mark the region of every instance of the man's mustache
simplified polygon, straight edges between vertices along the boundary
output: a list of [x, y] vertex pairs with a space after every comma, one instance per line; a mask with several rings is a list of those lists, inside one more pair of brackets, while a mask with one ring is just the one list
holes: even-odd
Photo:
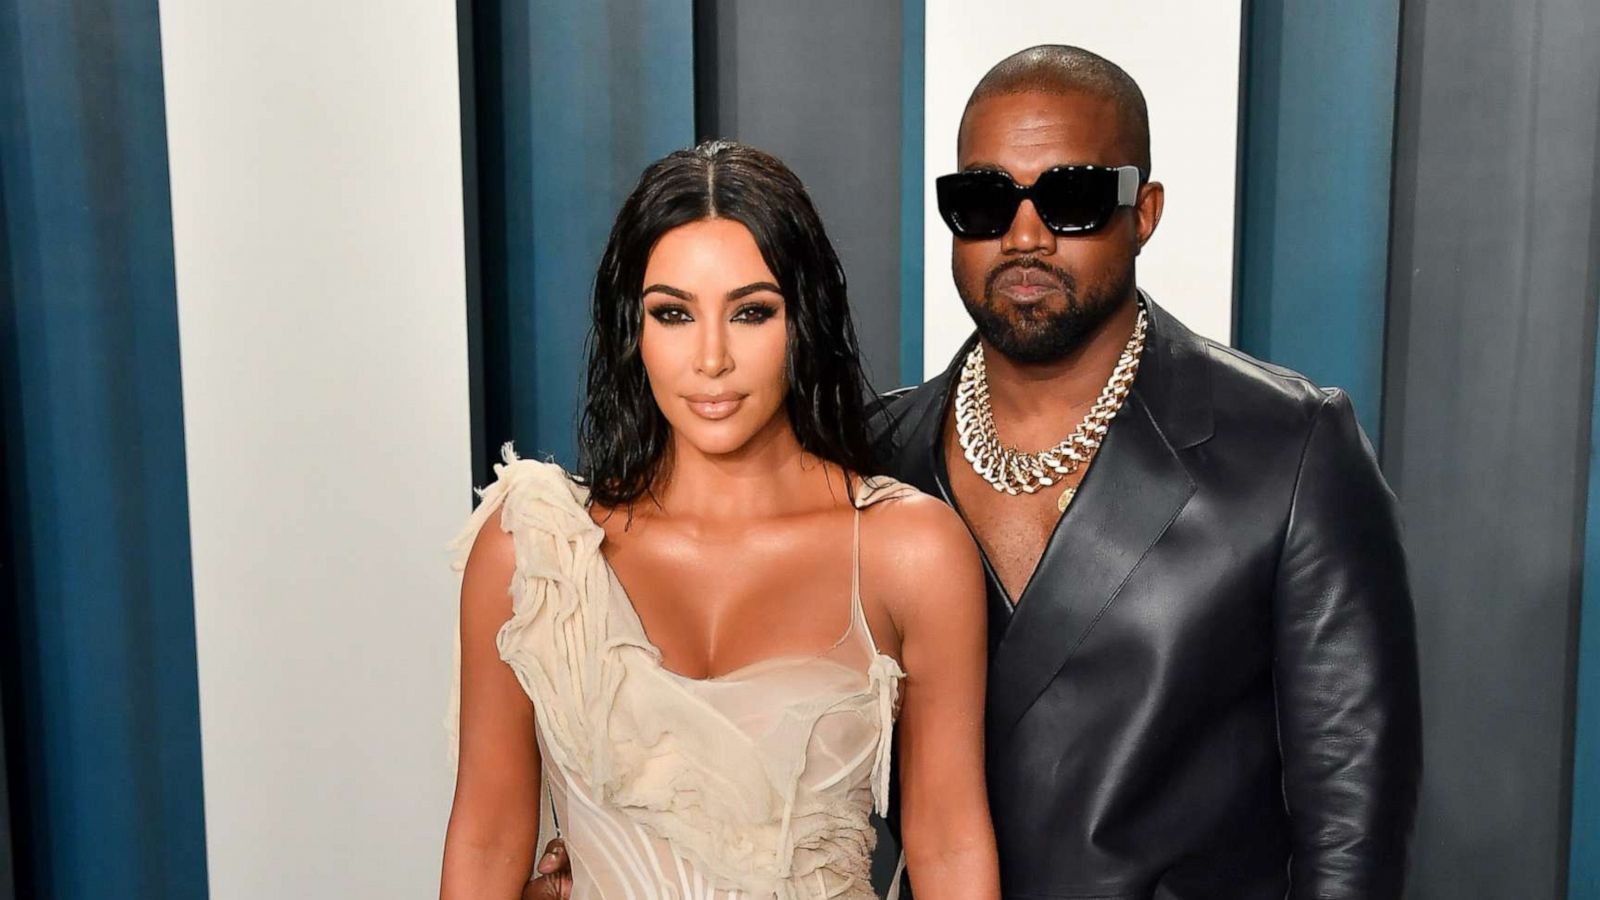
[[995, 284], [1002, 275], [1013, 270], [1035, 269], [1042, 270], [1052, 275], [1061, 283], [1063, 292], [1069, 298], [1076, 297], [1076, 282], [1072, 275], [1062, 268], [1050, 264], [1034, 257], [1021, 257], [1001, 264], [993, 268], [986, 277], [984, 285], [984, 296], [986, 300], [992, 298]]

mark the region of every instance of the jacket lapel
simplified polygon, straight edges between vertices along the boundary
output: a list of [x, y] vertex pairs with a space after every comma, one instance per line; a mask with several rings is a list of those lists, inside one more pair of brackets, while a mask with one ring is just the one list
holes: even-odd
[[1166, 444], [1143, 403], [1130, 396], [1044, 553], [990, 662], [988, 716], [991, 739], [1007, 735], [1113, 602], [1137, 564], [1175, 518], [1193, 492], [1195, 486], [1173, 450]]
[[1134, 570], [1195, 492], [1195, 485], [1173, 445], [1188, 447], [1210, 435], [1208, 386], [1199, 371], [1187, 383], [1201, 395], [1183, 398], [1192, 401], [1170, 441], [1154, 411], [1171, 404], [1170, 388], [1184, 379], [1174, 377], [1172, 362], [1200, 346], [1197, 338], [1152, 304], [1151, 338], [1134, 386], [1073, 500], [1056, 528], [1011, 617], [1009, 626], [991, 655], [988, 691], [988, 734], [996, 744], [1010, 732], [1114, 602]]

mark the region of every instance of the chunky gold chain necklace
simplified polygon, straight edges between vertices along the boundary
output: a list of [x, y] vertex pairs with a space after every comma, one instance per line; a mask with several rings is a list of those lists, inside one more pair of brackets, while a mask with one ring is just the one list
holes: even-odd
[[[1147, 327], [1147, 313], [1141, 301], [1135, 328], [1100, 396], [1076, 429], [1058, 445], [1038, 452], [1025, 452], [1000, 442], [990, 403], [982, 343], [975, 345], [965, 359], [955, 399], [956, 430], [967, 461], [980, 476], [998, 492], [1031, 494], [1067, 479], [1092, 458], [1129, 393], [1140, 363]], [[1057, 504], [1063, 513], [1076, 491], [1067, 487]]]

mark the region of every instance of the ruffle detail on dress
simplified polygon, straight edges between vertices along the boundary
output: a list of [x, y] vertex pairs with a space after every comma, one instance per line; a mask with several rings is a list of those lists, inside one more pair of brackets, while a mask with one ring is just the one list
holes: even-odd
[[[605, 533], [586, 513], [587, 491], [556, 464], [520, 459], [509, 442], [502, 447], [503, 463], [494, 465], [497, 480], [479, 492], [481, 501], [458, 536], [449, 545], [454, 554], [452, 568], [463, 569], [480, 529], [498, 511], [502, 529], [512, 535], [517, 571], [511, 584], [512, 616], [496, 634], [497, 648], [535, 704], [536, 716], [546, 735], [584, 734], [588, 709], [614, 693], [622, 673], [599, 666], [600, 656], [588, 650], [607, 630], [607, 603], [582, 603], [583, 596], [603, 597], [610, 588], [609, 572], [598, 552]], [[456, 682], [451, 701], [448, 725], [453, 752], [459, 744], [459, 632], [456, 650]], [[553, 740], [549, 748], [558, 764], [573, 766], [571, 741]], [[575, 710], [570, 703], [547, 701], [563, 697], [582, 701]], [[549, 619], [553, 627], [535, 628], [540, 619]], [[562, 660], [562, 665], [552, 666], [540, 660]], [[636, 649], [652, 652], [646, 645]]]
[[869, 689], [876, 699], [879, 733], [873, 766], [872, 789], [874, 808], [881, 817], [888, 814], [894, 727], [899, 705], [899, 683], [906, 675], [895, 658], [880, 653], [875, 655], [868, 671]]
[[[496, 635], [497, 648], [532, 701], [546, 760], [584, 782], [597, 801], [622, 813], [712, 877], [753, 894], [789, 900], [814, 900], [817, 869], [829, 869], [835, 882], [853, 884], [846, 896], [862, 896], [874, 834], [865, 808], [842, 804], [837, 793], [818, 794], [799, 784], [805, 753], [782, 761], [758, 747], [737, 725], [666, 671], [600, 549], [606, 532], [588, 515], [588, 492], [556, 464], [518, 459], [508, 443], [494, 483], [481, 492], [482, 501], [453, 545], [459, 569], [479, 531], [495, 512], [515, 543], [516, 571], [511, 585], [512, 615]], [[866, 691], [838, 701], [876, 719], [881, 729], [873, 761], [872, 796], [881, 811], [887, 802], [889, 744], [901, 672], [892, 659], [879, 655], [870, 666]], [[452, 747], [458, 726], [460, 662], [451, 708]]]

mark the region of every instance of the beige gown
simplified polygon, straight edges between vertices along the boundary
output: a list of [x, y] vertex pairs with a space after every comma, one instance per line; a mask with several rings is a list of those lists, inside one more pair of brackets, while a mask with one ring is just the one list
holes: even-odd
[[[496, 635], [499, 652], [532, 700], [547, 787], [573, 865], [573, 900], [876, 900], [868, 875], [875, 834], [868, 814], [885, 809], [901, 667], [878, 651], [864, 617], [859, 594], [859, 510], [915, 489], [891, 479], [865, 478], [857, 491], [850, 627], [821, 655], [770, 658], [713, 679], [690, 679], [667, 670], [600, 549], [605, 533], [586, 512], [587, 492], [555, 464], [519, 459], [507, 446], [504, 463], [456, 544], [459, 567], [480, 526], [494, 513], [514, 541], [513, 614]], [[453, 736], [458, 718], [459, 683], [448, 720]]]

